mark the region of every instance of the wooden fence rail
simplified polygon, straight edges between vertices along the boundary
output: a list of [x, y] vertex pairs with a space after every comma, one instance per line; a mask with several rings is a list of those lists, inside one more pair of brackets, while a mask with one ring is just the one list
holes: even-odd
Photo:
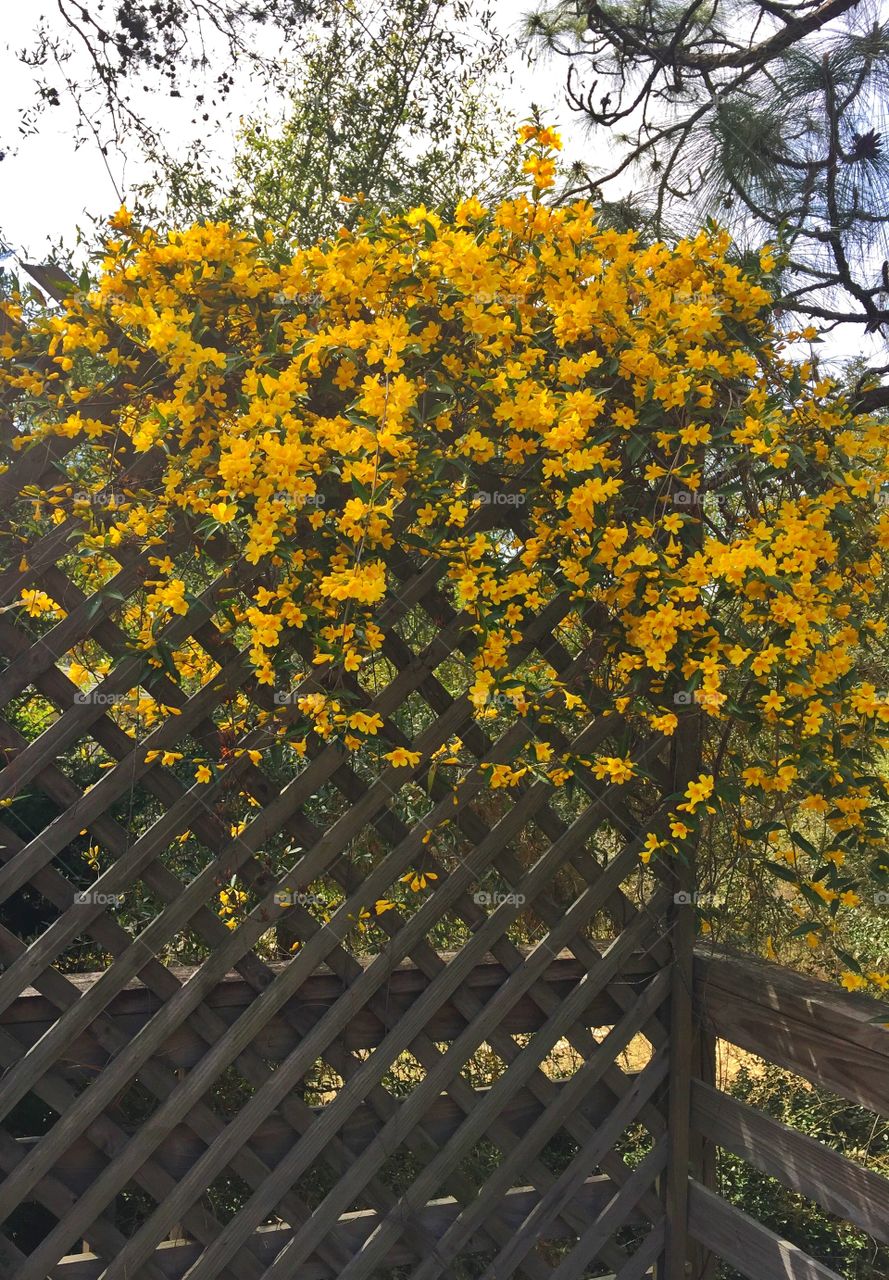
[[[835, 988], [757, 959], [700, 949], [696, 955], [695, 999], [698, 1021], [715, 1036], [747, 1050], [881, 1116], [889, 1116], [889, 1030], [875, 1019], [883, 1015], [889, 1025], [889, 1006]], [[754, 1168], [884, 1244], [889, 1244], [889, 1181], [844, 1155], [716, 1088], [711, 1078], [692, 1081], [691, 1126], [699, 1140], [740, 1157]], [[838, 1280], [836, 1271], [786, 1241], [693, 1179], [689, 1199], [689, 1234], [710, 1254], [695, 1280], [714, 1274], [713, 1257], [722, 1259], [753, 1280]]]

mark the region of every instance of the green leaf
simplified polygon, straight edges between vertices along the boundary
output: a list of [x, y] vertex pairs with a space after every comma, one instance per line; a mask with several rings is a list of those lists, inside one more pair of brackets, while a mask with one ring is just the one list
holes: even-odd
[[854, 956], [844, 950], [836, 947], [835, 952], [839, 959], [841, 959], [847, 968], [859, 975], [863, 976], [863, 972], [859, 963]]
[[[798, 880], [797, 873], [785, 865], [772, 860], [767, 860], [766, 865], [778, 878], [790, 883], [797, 884]], [[817, 895], [813, 895], [817, 899]]]

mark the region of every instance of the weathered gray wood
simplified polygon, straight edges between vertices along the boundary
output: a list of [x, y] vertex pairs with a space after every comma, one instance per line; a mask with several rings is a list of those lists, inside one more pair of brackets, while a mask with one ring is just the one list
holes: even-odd
[[665, 1167], [668, 1151], [668, 1141], [665, 1135], [652, 1149], [635, 1169], [631, 1177], [594, 1219], [571, 1251], [555, 1269], [552, 1280], [579, 1280], [599, 1256], [603, 1245], [611, 1235], [633, 1218], [635, 1207], [644, 1192]]
[[701, 1243], [712, 1250], [751, 1280], [843, 1280], [834, 1270], [816, 1261], [799, 1249], [692, 1179], [689, 1192], [689, 1232]]
[[[104, 1074], [92, 1089], [61, 1118], [52, 1132], [52, 1144], [43, 1139], [36, 1149], [3, 1184], [0, 1191], [11, 1195], [24, 1166], [31, 1165], [26, 1171], [28, 1177], [33, 1176], [33, 1168], [43, 1162], [52, 1161], [54, 1149], [64, 1145], [70, 1132], [76, 1132], [76, 1125], [83, 1122], [83, 1111], [87, 1109], [87, 1115], [98, 1112], [104, 1101], [98, 1094], [109, 1096], [114, 1091], [114, 1079], [128, 1078], [127, 1058], [135, 1056], [134, 1046], [138, 1046], [138, 1036], [115, 1061], [115, 1070]], [[178, 1002], [187, 1000], [192, 1008], [214, 968], [222, 975], [237, 949], [234, 938], [230, 937], [193, 980], [167, 1003], [147, 1030], [155, 1037], [163, 1024], [171, 1018]], [[80, 1201], [75, 1214], [56, 1230], [60, 1237], [64, 1231], [82, 1234], [74, 1229], [73, 1218], [86, 1216], [101, 1199], [113, 1193], [123, 1176], [118, 1158]], [[188, 1102], [183, 1103], [183, 1092], [195, 1089], [194, 1098], [198, 1098], [213, 1078], [208, 1066], [215, 1055], [211, 1052], [200, 1063], [201, 1070], [195, 1072], [180, 1086], [176, 1100], [184, 1111], [188, 1111]], [[251, 1027], [263, 1024], [263, 1000], [271, 997], [268, 989], [247, 1012], [240, 1031], [246, 1038], [236, 1051], [240, 1051], [249, 1041]], [[277, 991], [271, 990], [275, 998], [283, 1002], [295, 988], [302, 962], [307, 961], [307, 955], [304, 951], [291, 964], [286, 972], [287, 986], [282, 986], [279, 980]], [[137, 1168], [147, 1153], [148, 1130], [143, 1130], [131, 1143], [126, 1155], [130, 1168]], [[43, 1245], [32, 1255], [23, 1277], [32, 1272], [37, 1276], [41, 1263], [41, 1251], [49, 1253], [54, 1245], [54, 1233], [50, 1233]], [[328, 949], [337, 941], [337, 933], [325, 931], [322, 945]], [[348, 927], [346, 907], [340, 913], [344, 929]], [[249, 946], [250, 932], [240, 940], [240, 947]], [[183, 1182], [176, 1190], [177, 1205], [182, 1197]], [[267, 926], [263, 923], [254, 927], [254, 937]], [[168, 1198], [165, 1207], [172, 1212], [173, 1198]], [[341, 1007], [347, 1019], [350, 1007]], [[158, 1135], [152, 1134], [150, 1141], [156, 1144]], [[385, 967], [381, 970], [380, 977], [385, 978]], [[152, 1121], [155, 1127], [158, 1122], [157, 1114]], [[172, 1102], [169, 1098], [164, 1106], [169, 1107]], [[231, 1037], [222, 1037], [222, 1041], [230, 1041]], [[140, 1056], [149, 1048], [146, 1044]]]
[[741, 1156], [761, 1171], [775, 1178], [785, 1186], [815, 1201], [829, 1212], [856, 1225], [877, 1239], [889, 1244], [889, 1180], [863, 1167], [827, 1146], [730, 1096], [696, 1081], [693, 1086], [692, 1124], [721, 1146]]
[[[345, 982], [332, 970], [322, 964], [307, 980], [279, 1016], [269, 1020], [253, 1044], [264, 1057], [280, 1059], [294, 1047], [303, 1028], [312, 1024], [344, 994]], [[55, 1004], [31, 986], [0, 1014], [0, 1025], [26, 1047], [30, 1047], [53, 1025]], [[128, 1038], [136, 1034], [164, 1004], [162, 998], [138, 978], [131, 979], [103, 1010]], [[634, 993], [641, 990], [656, 970], [645, 955], [632, 956], [624, 973], [591, 1004], [586, 1014], [590, 1026], [611, 1025], [620, 1013], [614, 996], [617, 991]], [[255, 997], [255, 990], [238, 972], [227, 972], [203, 1003], [230, 1026]], [[565, 951], [552, 959], [542, 979], [557, 1000], [567, 995], [585, 971], [574, 955]], [[205, 1050], [201, 1039], [186, 1022], [163, 1044], [161, 1052], [175, 1067], [190, 1067]], [[509, 971], [491, 956], [475, 966], [463, 989], [484, 1001], [505, 981]], [[395, 999], [411, 999], [424, 991], [430, 980], [413, 961], [404, 961], [394, 968], [386, 988]], [[364, 1009], [358, 1009], [344, 1031], [341, 1042], [350, 1048], [368, 1048], [378, 1044], [383, 1033], [379, 1020]], [[537, 1030], [546, 1018], [530, 995], [515, 1003], [502, 1026], [509, 1035]], [[92, 1037], [84, 1036], [69, 1043], [66, 1064], [69, 1070], [80, 1063], [92, 1079], [105, 1056]], [[426, 1028], [434, 1040], [448, 1041], [463, 1028], [465, 1020], [449, 1000], [436, 1011]], [[100, 974], [69, 974], [68, 981], [83, 993], [95, 983]], [[168, 970], [181, 986], [196, 974], [198, 966], [169, 966]], [[286, 961], [270, 961], [267, 966], [274, 974], [283, 971]], [[449, 963], [455, 952], [440, 952], [443, 963]], [[365, 968], [371, 961], [358, 955], [355, 962]]]
[[[492, 1265], [490, 1275], [511, 1275], [521, 1265], [546, 1229], [547, 1222], [558, 1215], [562, 1204], [569, 1201], [584, 1178], [584, 1170], [596, 1167], [602, 1154], [611, 1149], [637, 1114], [642, 1101], [651, 1095], [669, 1073], [669, 1061], [663, 1054], [653, 1058], [639, 1074], [633, 1086], [623, 1097], [597, 1132], [593, 1143], [576, 1154], [545, 1197], [534, 1208]], [[617, 1196], [628, 1195], [635, 1207], [652, 1180], [643, 1175], [639, 1180], [629, 1179]], [[618, 1222], [598, 1223], [601, 1233], [596, 1242], [597, 1257]], [[657, 1158], [651, 1164], [660, 1164], [665, 1156], [664, 1146], [659, 1146]], [[581, 1266], [588, 1265], [590, 1255], [587, 1251]], [[566, 1274], [576, 1273], [573, 1264]]]
[[[378, 1215], [370, 1211], [357, 1211], [343, 1216], [331, 1227], [331, 1233], [349, 1254], [356, 1253], [376, 1228]], [[156, 1264], [164, 1280], [179, 1280], [200, 1255], [200, 1245], [187, 1242], [163, 1242], [156, 1252]], [[94, 1255], [69, 1255], [61, 1260], [52, 1273], [52, 1280], [100, 1280], [104, 1266], [102, 1260]], [[610, 1202], [613, 1186], [607, 1177], [599, 1176], [588, 1179], [575, 1200], [576, 1208], [586, 1217], [595, 1217]], [[419, 1213], [420, 1222], [431, 1237], [436, 1238], [444, 1233], [460, 1211], [460, 1204], [452, 1198], [429, 1202]], [[505, 1198], [502, 1210], [503, 1221], [514, 1228], [527, 1216], [537, 1199], [537, 1194], [532, 1188], [512, 1188]], [[263, 1262], [270, 1263], [293, 1232], [290, 1226], [264, 1226], [255, 1233], [255, 1252]], [[300, 1268], [300, 1280], [338, 1280], [336, 1271], [313, 1258]], [[397, 1244], [384, 1261], [387, 1268], [415, 1263], [417, 1254], [402, 1244]], [[574, 1236], [572, 1228], [559, 1219], [553, 1222], [547, 1240], [558, 1240]], [[484, 1237], [477, 1235], [470, 1239], [464, 1249], [466, 1255], [471, 1256], [490, 1247]], [[636, 1216], [631, 1212], [628, 1221], [635, 1222]]]
[[[627, 1011], [605, 1039], [597, 1052], [579, 1068], [568, 1084], [560, 1089], [561, 1096], [549, 1105], [488, 1179], [481, 1195], [467, 1207], [439, 1243], [434, 1258], [425, 1259], [412, 1280], [431, 1280], [442, 1272], [449, 1259], [457, 1257], [464, 1241], [488, 1213], [491, 1201], [503, 1194], [530, 1154], [537, 1152], [577, 1105], [598, 1085], [609, 1063], [619, 1054], [666, 996], [667, 971], [660, 971], [632, 1009]], [[600, 1162], [613, 1145], [613, 1140], [603, 1143], [603, 1136], [628, 1113], [637, 1114], [648, 1093], [637, 1075], [633, 1077], [623, 1098], [618, 1099], [571, 1165], [553, 1184], [527, 1221], [500, 1254], [496, 1264], [504, 1269], [525, 1255], [537, 1237], [545, 1233], [548, 1217], [560, 1214], [590, 1169]]]
[[[562, 1028], [573, 1020], [587, 997], [618, 971], [624, 954], [651, 925], [647, 918], [641, 915], [604, 954], [599, 970], [592, 973], [590, 982], [580, 984], [550, 1021], [550, 1029], [541, 1031], [519, 1060], [513, 1064], [494, 1086], [485, 1101], [462, 1126], [455, 1141], [458, 1158], [483, 1133], [486, 1116], [517, 1087], [562, 1034]], [[499, 1016], [545, 963], [541, 946], [528, 959], [523, 969], [512, 974], [501, 990], [486, 1004], [483, 1016], [451, 1046], [455, 1061], [463, 1060], [472, 1047], [485, 1038], [487, 1027], [496, 1025]], [[596, 889], [582, 894], [550, 936], [554, 943], [562, 943], [558, 934], [572, 931], [580, 920], [596, 911], [607, 886], [600, 882]], [[398, 1234], [398, 1223], [391, 1219], [381, 1227], [366, 1249], [359, 1265], [356, 1260], [343, 1275], [343, 1280], [356, 1280], [374, 1265], [389, 1238]], [[313, 1247], [314, 1224], [307, 1225], [283, 1251], [266, 1280], [275, 1280]], [[377, 1151], [366, 1152], [336, 1190], [336, 1200], [349, 1197], [379, 1160]], [[405, 1114], [415, 1108], [421, 1110], [430, 1095], [434, 1096], [443, 1081], [432, 1072], [415, 1088], [405, 1107]], [[238, 1240], [243, 1212], [231, 1226], [231, 1240], [224, 1246], [220, 1240], [207, 1253], [208, 1265], [214, 1248], [222, 1261]], [[272, 1197], [277, 1180], [299, 1167], [301, 1153], [297, 1150], [275, 1171], [267, 1192]], [[414, 1196], [426, 1194], [422, 1189], [425, 1179], [441, 1172], [428, 1165], [403, 1199], [409, 1204]], [[619, 881], [631, 854], [627, 850], [610, 864], [607, 871]], [[544, 857], [527, 879], [531, 897], [533, 875], [548, 863]], [[210, 1273], [199, 1264], [193, 1280], [205, 1280]], [[663, 907], [663, 900], [652, 903], [653, 920]], [[483, 936], [484, 925], [475, 938]], [[496, 911], [488, 923], [495, 921]]]
[[875, 1020], [883, 1015], [889, 1024], [889, 1003], [847, 993], [764, 961], [700, 948], [697, 961], [696, 1003], [699, 1017], [719, 1036], [728, 1040], [872, 1110], [889, 1117], [889, 1030]]
[[664, 1243], [664, 1229], [663, 1225], [657, 1225], [648, 1235], [629, 1260], [621, 1268], [613, 1280], [640, 1280], [644, 1277], [652, 1274], [652, 1268], [658, 1261], [662, 1254]]
[[[56, 1162], [54, 1172], [71, 1192], [78, 1194], [88, 1188], [104, 1167], [105, 1161], [89, 1141], [78, 1139]], [[157, 1158], [175, 1179], [183, 1176], [203, 1151], [204, 1145], [189, 1127], [181, 1126], [172, 1132], [158, 1148]], [[276, 1164], [293, 1146], [294, 1129], [276, 1112], [258, 1127], [251, 1142], [252, 1151], [269, 1166]], [[433, 1141], [443, 1145], [456, 1131], [466, 1112], [449, 1097], [443, 1094], [424, 1115], [423, 1128]], [[382, 1126], [381, 1118], [369, 1105], [362, 1105], [340, 1130], [340, 1139], [353, 1153], [362, 1150], [376, 1138]], [[520, 1135], [544, 1114], [544, 1104], [532, 1096], [524, 1094], [501, 1110], [501, 1120]], [[600, 1085], [591, 1088], [584, 1098], [584, 1108], [593, 1123], [601, 1123], [614, 1106], [614, 1095], [606, 1086]], [[9, 1139], [24, 1153], [35, 1143], [34, 1138]], [[552, 1082], [556, 1099], [567, 1082], [560, 1080]], [[309, 1107], [313, 1119], [322, 1114], [323, 1105]], [[637, 1073], [628, 1073], [628, 1084], [632, 1085]], [[133, 1127], [121, 1126], [125, 1133], [133, 1133]], [[482, 1098], [487, 1087], [476, 1091]], [[395, 1100], [394, 1111], [401, 1104]]]
[[[482, 862], [489, 852], [481, 845], [434, 894], [405, 925], [383, 954], [374, 959], [365, 974], [351, 987], [348, 1007], [342, 1001], [309, 1032], [299, 1049], [279, 1067], [269, 1088], [255, 1095], [228, 1128], [226, 1142], [217, 1143], [179, 1186], [200, 1188], [224, 1162], [229, 1144], [235, 1144], [276, 1105], [276, 1101], [348, 1020], [352, 1004], [362, 1004], [405, 952], [425, 935], [428, 918], [439, 914], [443, 901], [453, 900], [474, 877], [473, 859]], [[323, 1147], [325, 1140], [359, 1103], [362, 1082], [380, 1078], [392, 1058], [422, 1030], [430, 1012], [458, 987], [494, 937], [502, 933], [503, 921], [518, 913], [516, 907], [506, 903], [497, 910], [412, 1006], [396, 1032], [388, 1033], [392, 1048], [371, 1058], [344, 1088], [322, 1117], [278, 1167], [265, 1192], [269, 1204], [276, 1203], [278, 1182], [297, 1178]], [[484, 1007], [491, 1025], [544, 969], [553, 951], [538, 947], [522, 972], [511, 977]], [[249, 1035], [254, 1020], [261, 1025], [265, 1020], [263, 1007], [288, 997], [292, 975], [320, 937], [315, 934], [280, 980], [259, 997], [234, 1032]], [[424, 1098], [437, 1093], [446, 1078], [430, 1072], [399, 1113], [404, 1122], [419, 1116]], [[554, 846], [529, 872], [520, 888], [531, 899], [538, 885], [546, 881], [560, 854]], [[214, 1073], [216, 1055], [233, 1047], [220, 1041], [181, 1087], [180, 1107], [191, 1089], [200, 1090], [202, 1069]], [[550, 939], [554, 950], [575, 929], [578, 915], [583, 919], [583, 909], [576, 904]], [[263, 1218], [258, 1195], [249, 1211], [260, 1215], [248, 1228], [248, 1206], [229, 1224], [232, 1232], [250, 1232]], [[455, 1044], [459, 1046], [486, 1038], [469, 1027]], [[618, 858], [609, 868], [611, 882], [619, 883], [625, 871]], [[497, 826], [511, 827], [516, 811], [512, 808]], [[352, 1181], [344, 1180], [346, 1201], [351, 1203]], [[586, 908], [594, 911], [606, 883]], [[377, 873], [373, 871], [364, 885], [365, 892]], [[360, 1168], [357, 1161], [350, 1174]], [[381, 1143], [379, 1159], [385, 1154]]]
[[[201, 1062], [195, 1072], [180, 1086], [175, 1099], [169, 1099], [153, 1118], [151, 1142], [157, 1142], [160, 1131], [160, 1116], [174, 1105], [187, 1111], [189, 1096], [197, 1097], [212, 1077], [218, 1052], [223, 1048], [227, 1053], [234, 1044], [231, 1037], [223, 1037], [214, 1048]], [[249, 1036], [251, 1028], [256, 1025], [262, 1025], [266, 1011], [263, 1007], [265, 1001], [286, 999], [298, 978], [302, 963], [310, 960], [311, 942], [291, 964], [282, 978], [264, 993], [247, 1012], [239, 1029], [240, 1034]], [[156, 1034], [160, 1024], [173, 1015], [171, 1009], [180, 999], [197, 998], [200, 993], [201, 983], [208, 980], [208, 969], [215, 965], [223, 965], [227, 952], [234, 948], [230, 940], [202, 968], [198, 975], [168, 1003], [151, 1025], [150, 1030]], [[108, 1194], [106, 1189], [114, 1186], [116, 1181], [126, 1175], [122, 1157], [112, 1165], [84, 1198], [78, 1208], [79, 1216], [86, 1216], [94, 1203], [98, 1203], [102, 1195]], [[408, 945], [413, 931], [419, 931], [416, 936], [422, 936], [425, 921], [422, 910], [398, 936], [399, 945]], [[148, 1133], [144, 1130], [130, 1145], [130, 1149], [126, 1154], [126, 1163], [139, 1159], [145, 1149]], [[458, 894], [462, 887], [464, 871], [471, 875], [471, 870], [467, 863], [438, 893]], [[467, 961], [467, 951], [482, 945], [485, 939], [480, 933], [460, 954], [459, 961], [449, 967], [448, 974], [455, 974]], [[101, 1093], [103, 1085], [107, 1088], [113, 1087], [106, 1074], [89, 1092], [86, 1098], [87, 1105], [95, 1107], [101, 1103], [96, 1093]], [[338, 936], [334, 930], [324, 930], [323, 938], [316, 935], [312, 942], [328, 948], [336, 942]], [[118, 1070], [122, 1070], [120, 1064], [135, 1052], [135, 1040], [115, 1062]], [[57, 1127], [73, 1129], [75, 1122], [70, 1113], [61, 1119]], [[180, 1203], [189, 1179], [185, 1179], [177, 1189], [175, 1203]], [[165, 1214], [174, 1214], [174, 1199], [168, 1199], [163, 1208]], [[284, 1087], [284, 1077], [279, 1069], [275, 1074], [275, 1087]], [[499, 922], [492, 917], [493, 923], [489, 922], [488, 935], [497, 932]], [[390, 958], [385, 956], [380, 959], [383, 966], [379, 975], [385, 978], [386, 966]], [[63, 1226], [66, 1231], [74, 1231], [75, 1222], [70, 1217]], [[242, 1117], [228, 1127], [227, 1133], [233, 1137], [233, 1131]], [[308, 1052], [307, 1046], [315, 1047], [310, 1035], [302, 1047]], [[345, 905], [338, 914], [344, 921], [348, 918]], [[350, 995], [357, 998], [360, 981], [355, 988], [350, 990]], [[391, 875], [391, 870], [378, 870], [381, 875]], [[364, 886], [365, 893], [370, 896], [368, 880]], [[352, 1004], [342, 1012], [347, 1017]], [[45, 1160], [48, 1156], [44, 1143], [44, 1150], [42, 1155]], [[515, 819], [514, 810], [509, 816], [510, 821]], [[310, 1054], [306, 1061], [310, 1061], [314, 1054]], [[118, 1261], [123, 1265], [123, 1254]], [[35, 1157], [41, 1151], [38, 1147]], [[200, 1179], [198, 1185], [205, 1185]], [[286, 985], [282, 985], [282, 980], [286, 980]], [[538, 877], [542, 874], [537, 868]], [[240, 944], [245, 945], [243, 937]]]

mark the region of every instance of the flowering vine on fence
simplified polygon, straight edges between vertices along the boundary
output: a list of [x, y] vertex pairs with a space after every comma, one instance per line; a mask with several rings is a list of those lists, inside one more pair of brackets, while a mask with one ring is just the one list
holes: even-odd
[[[382, 717], [363, 710], [337, 672], [359, 675], [378, 660], [384, 640], [374, 610], [395, 585], [389, 557], [395, 549], [443, 565], [451, 596], [477, 636], [467, 691], [479, 718], [534, 718], [535, 729], [512, 759], [490, 767], [489, 786], [509, 789], [541, 776], [561, 786], [580, 768], [620, 786], [647, 770], [629, 748], [576, 757], [566, 744], [593, 715], [611, 714], [618, 745], [624, 725], [669, 738], [683, 715], [700, 715], [705, 727], [703, 771], [648, 834], [642, 859], [675, 857], [713, 815], [732, 806], [792, 900], [811, 945], [829, 944], [838, 914], [889, 882], [882, 846], [883, 758], [889, 699], [873, 678], [887, 626], [878, 615], [889, 535], [885, 428], [853, 414], [832, 383], [790, 360], [769, 318], [771, 250], [745, 275], [715, 226], [672, 247], [599, 227], [588, 203], [548, 207], [558, 137], [528, 125], [530, 192], [490, 210], [467, 198], [449, 221], [421, 206], [402, 216], [370, 215], [353, 231], [294, 253], [217, 223], [162, 235], [118, 212], [96, 286], [69, 294], [60, 310], [23, 321], [21, 306], [8, 303], [1, 386], [23, 451], [57, 437], [74, 443], [64, 479], [17, 509], [18, 537], [78, 517], [71, 555], [89, 586], [100, 591], [128, 548], [150, 549], [153, 577], [120, 611], [134, 649], [193, 688], [217, 674], [199, 645], [164, 638], [221, 566], [232, 583], [212, 604], [216, 622], [246, 645], [259, 684], [287, 691], [316, 676], [260, 722], [299, 758], [314, 735], [406, 771], [430, 768], [417, 752], [386, 742]], [[509, 655], [527, 621], [567, 586], [573, 597], [565, 634], [597, 633], [596, 681], [567, 687], [543, 661], [514, 668]], [[37, 626], [52, 626], [63, 610], [44, 590], [26, 584], [17, 603]], [[137, 686], [131, 707], [113, 710], [134, 733], [166, 711]], [[170, 752], [201, 786], [211, 785], [228, 761]], [[86, 650], [65, 656], [65, 670], [85, 689], [102, 675]], [[847, 986], [868, 985], [854, 959], [845, 956]], [[459, 740], [438, 755], [460, 765]], [[231, 757], [245, 722], [233, 717]]]

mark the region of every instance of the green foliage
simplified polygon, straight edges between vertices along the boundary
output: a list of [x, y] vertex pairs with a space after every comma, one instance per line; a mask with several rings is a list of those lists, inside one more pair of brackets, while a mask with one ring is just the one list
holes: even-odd
[[[460, 198], [476, 191], [485, 200], [495, 200], [515, 186], [520, 169], [513, 119], [497, 103], [506, 42], [492, 30], [486, 14], [473, 18], [474, 5], [459, 0], [396, 0], [391, 6], [368, 13], [347, 5], [337, 9], [328, 24], [309, 41], [294, 68], [292, 92], [277, 120], [258, 117], [243, 121], [232, 166], [221, 172], [198, 147], [181, 163], [166, 165], [168, 218], [177, 223], [213, 217], [302, 244], [332, 235], [341, 224], [351, 225], [361, 205], [341, 201], [363, 195], [367, 204], [395, 211], [422, 204], [449, 212]], [[143, 211], [150, 211], [157, 192], [143, 189]]]

